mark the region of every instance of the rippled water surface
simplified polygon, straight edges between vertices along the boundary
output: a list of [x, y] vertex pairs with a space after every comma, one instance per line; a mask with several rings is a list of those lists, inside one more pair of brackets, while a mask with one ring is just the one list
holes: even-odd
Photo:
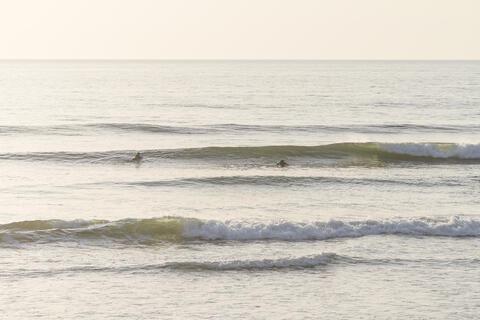
[[[187, 319], [402, 319], [474, 319], [480, 311], [480, 139], [480, 62], [471, 61], [364, 62], [334, 61], [0, 61], [0, 311], [8, 318], [76, 319], [80, 318]], [[283, 159], [288, 166], [275, 165]]]

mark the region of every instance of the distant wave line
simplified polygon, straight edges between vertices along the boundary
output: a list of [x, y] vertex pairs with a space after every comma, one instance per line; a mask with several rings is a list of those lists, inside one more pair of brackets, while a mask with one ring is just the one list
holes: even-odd
[[257, 132], [286, 133], [284, 132], [337, 133], [389, 134], [418, 132], [422, 133], [435, 132], [476, 132], [480, 130], [480, 126], [476, 125], [435, 125], [403, 124], [367, 124], [363, 125], [355, 124], [340, 124], [335, 126], [329, 125], [272, 125], [238, 124], [232, 123], [189, 126], [176, 126], [146, 123], [113, 123], [60, 124], [47, 126], [27, 125], [6, 125], [0, 126], [0, 135], [18, 134], [63, 135], [69, 136], [84, 135], [88, 135], [97, 131], [126, 132], [126, 133], [133, 132], [149, 134], [211, 134]]
[[[187, 178], [160, 180], [134, 181], [128, 182], [112, 182], [112, 184], [129, 186], [150, 187], [174, 186], [223, 185], [234, 186], [238, 185], [261, 186], [302, 186], [325, 183], [328, 184], [347, 184], [370, 185], [376, 184], [391, 185], [401, 185], [431, 187], [438, 186], [438, 182], [434, 182], [382, 179], [360, 178], [325, 176], [298, 176], [276, 175], [254, 175], [250, 176], [244, 175], [236, 175], [232, 176], [217, 176], [209, 177]], [[448, 181], [442, 181], [441, 184], [450, 186], [457, 185], [463, 185], [458, 182]]]

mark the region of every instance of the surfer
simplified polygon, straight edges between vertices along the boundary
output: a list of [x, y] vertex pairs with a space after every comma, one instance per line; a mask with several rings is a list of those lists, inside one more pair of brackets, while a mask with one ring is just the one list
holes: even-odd
[[134, 162], [140, 162], [143, 158], [143, 157], [140, 152], [137, 152], [135, 156], [131, 161]]
[[283, 160], [281, 160], [276, 164], [278, 168], [279, 167], [283, 167], [281, 168], [288, 166], [288, 163]]

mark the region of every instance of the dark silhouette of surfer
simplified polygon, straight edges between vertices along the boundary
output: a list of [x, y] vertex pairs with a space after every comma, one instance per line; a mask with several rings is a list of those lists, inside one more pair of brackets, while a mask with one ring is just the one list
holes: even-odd
[[280, 160], [276, 165], [278, 166], [276, 167], [281, 167], [281, 168], [289, 166], [288, 165], [288, 163], [283, 160]]
[[131, 161], [134, 162], [140, 162], [143, 158], [143, 157], [140, 152], [137, 152], [135, 156]]

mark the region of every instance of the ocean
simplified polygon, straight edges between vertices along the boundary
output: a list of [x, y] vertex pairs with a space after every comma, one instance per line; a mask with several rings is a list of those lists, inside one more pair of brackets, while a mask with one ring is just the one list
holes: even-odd
[[[16, 61], [0, 61], [0, 317], [14, 319], [473, 319], [480, 311], [480, 61]], [[276, 166], [283, 159], [288, 166]]]

